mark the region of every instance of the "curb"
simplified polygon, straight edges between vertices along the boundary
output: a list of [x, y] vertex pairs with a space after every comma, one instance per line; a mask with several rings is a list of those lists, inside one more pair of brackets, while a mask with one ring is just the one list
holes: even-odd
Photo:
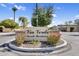
[[56, 50], [57, 50], [66, 46], [67, 46], [67, 41], [63, 39], [61, 39], [64, 43], [61, 45], [59, 45], [53, 48]]
[[67, 46], [67, 42], [65, 40], [61, 39], [64, 43], [55, 47], [42, 48], [24, 48], [15, 46], [11, 44], [11, 41], [8, 45], [8, 49], [9, 48], [12, 50], [20, 52], [53, 52], [63, 48], [63, 47]]
[[10, 32], [8, 33], [0, 33], [0, 36], [6, 36], [11, 35], [15, 35], [15, 32]]

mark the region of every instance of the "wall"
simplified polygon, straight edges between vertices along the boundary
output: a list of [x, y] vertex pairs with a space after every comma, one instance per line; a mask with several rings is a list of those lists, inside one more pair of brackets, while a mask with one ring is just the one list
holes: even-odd
[[42, 41], [47, 41], [48, 32], [48, 28], [46, 27], [28, 27], [27, 29], [23, 30], [16, 31], [16, 35], [18, 35], [18, 33], [23, 32], [21, 31], [25, 32], [25, 40], [28, 40], [26, 41], [30, 40], [34, 40], [32, 39]]

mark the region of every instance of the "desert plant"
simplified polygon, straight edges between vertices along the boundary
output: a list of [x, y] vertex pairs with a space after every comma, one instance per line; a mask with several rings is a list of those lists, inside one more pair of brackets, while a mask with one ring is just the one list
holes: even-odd
[[25, 38], [25, 33], [24, 32], [20, 32], [16, 34], [16, 40], [15, 41], [17, 46], [21, 46], [24, 42]]
[[28, 24], [29, 23], [27, 18], [25, 17], [19, 17], [19, 21], [22, 23], [22, 27], [25, 28], [26, 28], [26, 27]]
[[47, 40], [48, 44], [50, 44], [54, 46], [59, 42], [60, 38], [60, 34], [52, 35], [52, 34], [48, 36]]
[[33, 44], [35, 44], [35, 45], [39, 43], [39, 41], [34, 39], [30, 42]]

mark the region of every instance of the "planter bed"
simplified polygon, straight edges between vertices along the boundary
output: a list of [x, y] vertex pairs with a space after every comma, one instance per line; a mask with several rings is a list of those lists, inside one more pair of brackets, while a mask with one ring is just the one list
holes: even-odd
[[68, 44], [67, 43], [65, 40], [62, 39], [60, 40], [64, 42], [56, 46], [51, 46], [45, 47], [33, 48], [29, 48], [17, 47], [16, 45], [12, 44], [12, 43], [11, 41], [8, 45], [9, 48], [16, 51], [25, 52], [50, 52], [64, 47]]

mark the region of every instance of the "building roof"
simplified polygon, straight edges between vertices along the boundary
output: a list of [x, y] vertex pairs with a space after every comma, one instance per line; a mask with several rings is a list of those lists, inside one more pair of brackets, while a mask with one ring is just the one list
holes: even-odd
[[79, 26], [79, 25], [75, 25], [77, 24], [73, 25], [57, 25], [60, 26]]

